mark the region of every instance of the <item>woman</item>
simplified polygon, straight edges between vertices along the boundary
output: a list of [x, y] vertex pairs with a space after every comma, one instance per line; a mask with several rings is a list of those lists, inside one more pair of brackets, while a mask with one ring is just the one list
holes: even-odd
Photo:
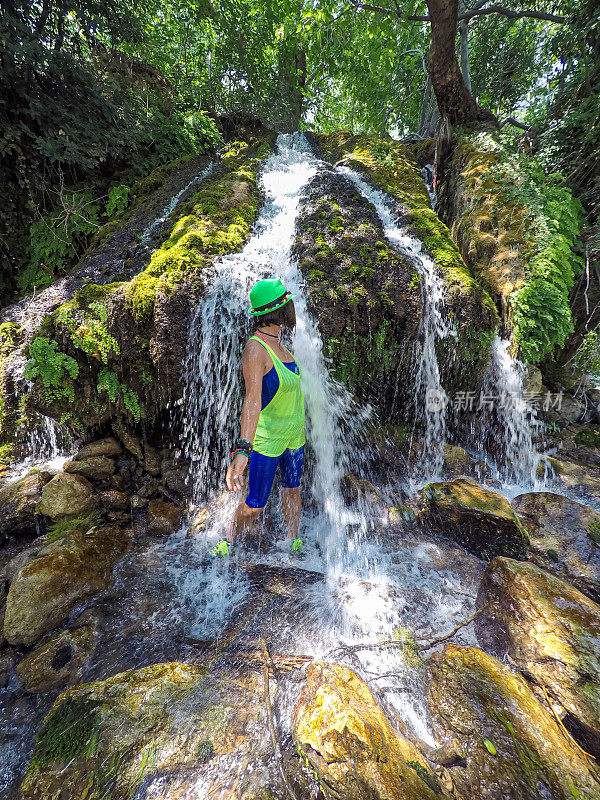
[[250, 313], [257, 318], [256, 332], [247, 343], [243, 354], [242, 363], [246, 392], [241, 415], [241, 433], [231, 454], [226, 477], [227, 489], [238, 492], [243, 486], [242, 476], [249, 462], [249, 489], [247, 497], [238, 506], [227, 537], [212, 548], [209, 557], [229, 555], [240, 532], [250, 526], [265, 506], [271, 490], [276, 470], [279, 465], [282, 504], [292, 551], [297, 553], [302, 551], [302, 540], [297, 536], [301, 509], [300, 480], [303, 465], [305, 438], [304, 432], [305, 414], [300, 369], [290, 352], [280, 344], [279, 335], [283, 328], [294, 329], [296, 322], [293, 296], [278, 278], [259, 280], [250, 291]]

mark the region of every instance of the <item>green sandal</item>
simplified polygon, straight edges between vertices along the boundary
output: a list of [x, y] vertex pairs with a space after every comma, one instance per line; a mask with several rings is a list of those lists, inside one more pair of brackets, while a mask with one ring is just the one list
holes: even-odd
[[215, 544], [206, 554], [203, 560], [204, 563], [209, 563], [215, 559], [220, 558], [224, 558], [233, 554], [235, 546], [235, 543], [230, 543], [227, 538], [223, 538]]
[[300, 537], [296, 537], [293, 541], [291, 545], [291, 552], [299, 556], [303, 554], [303, 542]]

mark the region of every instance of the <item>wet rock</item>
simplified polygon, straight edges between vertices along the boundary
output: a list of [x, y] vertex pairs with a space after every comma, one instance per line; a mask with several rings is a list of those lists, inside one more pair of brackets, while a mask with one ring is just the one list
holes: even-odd
[[452, 474], [462, 474], [469, 473], [473, 470], [474, 462], [467, 452], [461, 447], [449, 444], [445, 444], [443, 448], [444, 464], [445, 468]]
[[110, 585], [112, 566], [128, 547], [129, 534], [116, 526], [97, 526], [87, 531], [73, 530], [47, 545], [17, 573], [10, 585], [6, 606], [4, 625], [4, 635], [9, 642], [16, 645], [32, 645], [44, 634], [63, 622], [77, 606]]
[[589, 507], [576, 502], [564, 496], [546, 492], [520, 494], [510, 503], [523, 523], [530, 539], [529, 560], [564, 579], [597, 602], [600, 600], [600, 514]]
[[95, 635], [93, 629], [85, 625], [74, 630], [66, 630], [54, 636], [48, 641], [29, 653], [16, 667], [16, 674], [26, 691], [33, 693], [43, 692], [79, 682], [90, 662], [95, 642]]
[[0, 489], [0, 543], [7, 537], [27, 534], [32, 535], [37, 531], [36, 506], [42, 496], [42, 489], [52, 478], [52, 474], [44, 471], [30, 473], [21, 479]]
[[476, 622], [477, 635], [484, 647], [498, 654], [508, 653], [514, 664], [562, 704], [567, 713], [565, 724], [573, 730], [586, 749], [596, 755], [600, 753], [600, 606], [566, 582], [531, 563], [518, 562], [507, 558], [496, 558], [488, 566], [479, 590], [477, 604], [479, 608], [488, 604]]
[[130, 496], [124, 492], [112, 489], [97, 493], [100, 508], [115, 511], [119, 511], [128, 510], [130, 507]]
[[113, 427], [121, 440], [125, 448], [131, 453], [132, 453], [139, 462], [143, 462], [144, 456], [142, 446], [139, 438], [129, 431], [124, 425], [114, 424]]
[[4, 688], [8, 684], [16, 659], [15, 651], [11, 648], [1, 650], [0, 655], [0, 688]]
[[534, 800], [599, 800], [600, 784], [594, 778], [581, 752], [565, 737], [552, 715], [538, 700], [523, 677], [513, 672], [498, 660], [476, 648], [448, 645], [443, 652], [434, 654], [429, 660], [428, 699], [437, 732], [443, 737], [457, 738], [464, 756], [464, 763], [451, 768], [456, 797], [462, 800]]
[[480, 486], [469, 478], [458, 478], [454, 480], [427, 484], [423, 490], [425, 506], [420, 516], [421, 521], [436, 527], [445, 535], [449, 535], [471, 552], [480, 557], [488, 560], [499, 554], [509, 555], [518, 558], [526, 558], [528, 540], [527, 535], [518, 517], [506, 499], [502, 495]]
[[[249, 760], [254, 757], [262, 761], [271, 757], [270, 742], [267, 734], [261, 680], [252, 673], [230, 678], [207, 675], [206, 670], [183, 663], [165, 663], [120, 673], [107, 679], [68, 689], [59, 696], [42, 724], [22, 788], [23, 800], [46, 800], [60, 793], [61, 800], [79, 800], [83, 797], [106, 796], [107, 786], [113, 798], [132, 798], [140, 784], [157, 786], [176, 777], [183, 796], [242, 797], [250, 777]], [[189, 784], [185, 779], [186, 768], [190, 768]]]
[[153, 496], [157, 493], [159, 486], [159, 481], [155, 478], [150, 478], [145, 480], [138, 490], [138, 494], [139, 496], [147, 499]]
[[147, 533], [154, 535], [168, 535], [179, 529], [181, 521], [182, 513], [181, 509], [171, 503], [158, 500], [153, 500], [149, 502], [147, 510]]
[[135, 494], [130, 497], [131, 507], [133, 510], [137, 510], [145, 508], [148, 504], [148, 500], [140, 495], [139, 494]]
[[600, 502], [600, 469], [582, 465], [566, 460], [562, 460], [549, 456], [547, 460], [555, 476], [556, 481], [563, 486], [567, 488], [575, 491], [584, 497], [589, 497], [596, 501]]
[[41, 499], [36, 506], [37, 513], [57, 519], [62, 516], [81, 513], [97, 508], [98, 502], [97, 498], [93, 493], [92, 484], [83, 476], [70, 474], [62, 470], [43, 486]]
[[122, 452], [122, 448], [114, 437], [107, 437], [103, 439], [91, 442], [82, 448], [73, 456], [73, 460], [77, 461], [99, 456], [119, 456]]
[[85, 459], [66, 461], [63, 467], [64, 471], [70, 474], [75, 474], [82, 475], [89, 480], [94, 481], [103, 481], [115, 472], [115, 464], [113, 459], [106, 456], [98, 455], [100, 456], [91, 456]]
[[292, 713], [292, 734], [296, 745], [318, 777], [320, 787], [327, 800], [365, 800], [386, 800], [394, 798], [405, 800], [426, 800], [449, 797], [417, 748], [394, 729], [364, 682], [346, 666], [314, 661], [307, 667], [307, 682]]
[[191, 496], [192, 490], [192, 485], [191, 480], [188, 484], [185, 479], [189, 476], [190, 464], [187, 460], [179, 459], [165, 458], [162, 462], [161, 467], [164, 482], [168, 488], [175, 492], [179, 495], [185, 497]]
[[158, 452], [147, 444], [144, 449], [144, 468], [151, 476], [158, 476], [161, 472], [161, 458]]

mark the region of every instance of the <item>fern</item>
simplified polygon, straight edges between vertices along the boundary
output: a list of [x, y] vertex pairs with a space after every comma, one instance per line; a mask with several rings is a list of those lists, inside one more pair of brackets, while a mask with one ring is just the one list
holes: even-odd
[[120, 184], [112, 188], [109, 192], [107, 207], [106, 212], [107, 217], [110, 217], [114, 214], [119, 214], [123, 212], [128, 205], [131, 188], [124, 184]]
[[73, 402], [74, 398], [74, 391], [72, 383], [69, 379], [75, 379], [79, 372], [79, 366], [76, 360], [64, 353], [58, 350], [58, 343], [45, 337], [34, 337], [29, 347], [30, 357], [25, 367], [24, 376], [27, 380], [40, 379], [46, 390], [46, 398], [48, 402], [63, 398]]
[[57, 319], [69, 330], [73, 344], [91, 356], [107, 365], [109, 356], [112, 351], [117, 355], [121, 352], [116, 338], [109, 334], [106, 326], [108, 314], [106, 307], [98, 302], [94, 301], [89, 304], [88, 311], [94, 312], [91, 314], [74, 311], [66, 307], [62, 307], [57, 314]]

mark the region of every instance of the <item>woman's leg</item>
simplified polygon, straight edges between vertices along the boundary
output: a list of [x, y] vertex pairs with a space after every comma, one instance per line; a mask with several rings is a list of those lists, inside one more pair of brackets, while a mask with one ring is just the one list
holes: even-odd
[[265, 456], [253, 450], [249, 462], [249, 489], [247, 497], [237, 508], [229, 530], [228, 537], [229, 541], [234, 543], [239, 534], [251, 526], [266, 503], [271, 490], [276, 469], [280, 458]]
[[280, 461], [280, 488], [282, 503], [289, 538], [297, 538], [301, 510], [301, 504], [300, 483], [304, 457], [304, 445], [303, 447], [293, 450], [287, 449], [282, 455]]

